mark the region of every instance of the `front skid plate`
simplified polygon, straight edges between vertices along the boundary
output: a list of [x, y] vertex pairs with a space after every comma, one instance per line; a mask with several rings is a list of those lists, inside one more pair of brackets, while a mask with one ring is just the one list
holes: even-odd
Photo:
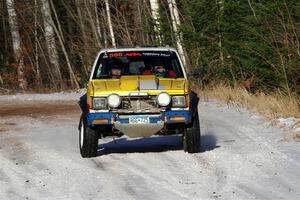
[[115, 122], [117, 123], [114, 123], [116, 129], [117, 129], [126, 135], [130, 137], [149, 137], [155, 134], [159, 131], [164, 127], [164, 123], [160, 123], [142, 124], [129, 124], [121, 123]]

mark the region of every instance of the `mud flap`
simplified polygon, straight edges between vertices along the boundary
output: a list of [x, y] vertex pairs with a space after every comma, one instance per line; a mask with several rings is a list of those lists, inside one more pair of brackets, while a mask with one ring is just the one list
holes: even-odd
[[197, 112], [199, 99], [199, 98], [197, 94], [195, 92], [191, 91], [190, 98], [190, 105], [193, 115], [192, 115], [194, 118]]
[[84, 95], [80, 97], [80, 99], [78, 103], [81, 109], [83, 114], [86, 115], [87, 113], [87, 96], [85, 93]]

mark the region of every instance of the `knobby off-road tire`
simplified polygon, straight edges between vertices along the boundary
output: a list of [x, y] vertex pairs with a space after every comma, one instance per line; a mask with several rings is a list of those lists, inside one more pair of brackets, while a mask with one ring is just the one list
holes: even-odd
[[81, 116], [80, 120], [79, 131], [79, 144], [81, 156], [84, 158], [88, 158], [97, 156], [98, 140], [98, 134], [96, 130], [94, 130], [88, 126], [86, 117], [85, 116]]
[[198, 112], [197, 112], [193, 119], [193, 123], [192, 127], [183, 129], [183, 148], [185, 152], [191, 153], [195, 153], [200, 152], [201, 148], [201, 139], [200, 128]]

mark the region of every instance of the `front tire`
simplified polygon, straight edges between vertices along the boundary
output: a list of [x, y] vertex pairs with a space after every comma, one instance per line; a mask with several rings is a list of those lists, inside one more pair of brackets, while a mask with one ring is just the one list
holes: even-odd
[[185, 152], [192, 153], [196, 153], [200, 152], [201, 148], [201, 139], [200, 128], [198, 112], [196, 112], [196, 114], [194, 118], [193, 119], [193, 123], [192, 127], [183, 129], [183, 134], [182, 138], [183, 142], [183, 148]]
[[79, 129], [79, 142], [80, 152], [82, 157], [85, 158], [95, 157], [97, 155], [98, 143], [98, 135], [97, 131], [88, 126], [86, 117], [85, 116], [81, 116], [80, 120]]

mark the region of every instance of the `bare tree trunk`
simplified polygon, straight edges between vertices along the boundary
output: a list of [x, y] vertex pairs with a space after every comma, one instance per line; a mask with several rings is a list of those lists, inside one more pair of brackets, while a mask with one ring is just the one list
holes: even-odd
[[55, 19], [56, 19], [57, 27], [55, 24], [52, 18], [52, 25], [55, 31], [63, 52], [65, 58], [67, 63], [69, 74], [70, 80], [73, 88], [74, 86], [78, 89], [80, 88], [72, 66], [70, 61], [69, 56], [66, 50], [66, 48], [64, 42], [65, 42], [63, 33], [61, 27], [59, 19], [57, 15], [57, 13], [52, 0], [50, 0], [51, 6], [54, 13]]
[[94, 6], [95, 15], [96, 25], [96, 29], [97, 31], [99, 39], [100, 37], [100, 42], [103, 37], [102, 33], [101, 32], [101, 27], [99, 19], [98, 10], [97, 1], [95, 0], [93, 0]]
[[[151, 6], [148, 5], [150, 5], [150, 1], [148, 0], [142, 0], [142, 11], [144, 19], [148, 19], [150, 15], [150, 17], [152, 17]], [[151, 34], [148, 33], [144, 35], [145, 42], [146, 44], [150, 44], [151, 42], [150, 43], [151, 39], [153, 41], [156, 39], [153, 39]], [[150, 23], [149, 25], [149, 20], [144, 21], [147, 23], [143, 28], [149, 29]]]
[[182, 35], [179, 33], [178, 28], [180, 25], [181, 24], [178, 11], [177, 5], [175, 0], [168, 0], [169, 7], [170, 11], [171, 18], [173, 30], [175, 36], [176, 44], [178, 51], [179, 54], [181, 58], [184, 65], [186, 64], [186, 60], [184, 51], [182, 43]]
[[78, 90], [80, 87], [77, 80], [71, 64], [68, 54], [65, 48], [65, 46], [63, 42], [62, 38], [59, 33], [56, 27], [54, 25], [54, 29], [56, 33], [64, 55], [66, 60], [69, 72], [70, 79], [72, 84], [72, 86], [75, 86]]
[[[71, 65], [63, 40], [63, 35], [61, 35], [58, 29], [55, 24], [51, 15], [51, 12], [48, 0], [43, 0], [43, 12], [45, 16], [46, 20], [47, 26], [45, 26], [45, 33], [46, 35], [48, 30], [52, 37], [48, 39], [51, 39], [50, 47], [56, 47], [54, 48], [50, 48], [52, 49], [55, 54], [56, 52], [55, 58], [57, 59], [57, 63], [59, 72], [60, 73], [59, 67], [58, 57], [55, 40], [54, 33], [55, 33], [58, 39], [63, 52], [65, 58], [67, 63], [69, 73], [72, 86], [76, 86], [74, 87], [79, 88], [79, 85]], [[62, 84], [62, 81], [61, 74], [60, 74], [60, 79]], [[57, 22], [59, 25], [58, 17], [57, 19], [56, 18]], [[51, 55], [49, 55], [50, 57], [51, 59]]]
[[47, 70], [49, 74], [50, 82], [51, 80], [54, 84], [54, 81], [53, 70], [51, 70], [51, 66], [49, 64], [48, 60], [46, 56], [43, 48], [42, 45], [41, 45], [39, 40], [37, 40], [37, 45], [40, 50], [41, 53], [44, 59], [45, 65], [46, 65], [48, 70]]
[[254, 17], [257, 18], [256, 15], [256, 13], [252, 5], [251, 0], [247, 0], [252, 12]]
[[17, 17], [13, 0], [6, 0], [7, 10], [8, 12], [9, 22], [11, 33], [13, 45], [14, 54], [15, 60], [17, 63], [18, 84], [18, 85], [21, 90], [25, 90], [27, 87], [27, 82], [24, 76], [24, 63], [21, 46], [21, 39], [18, 26]]
[[155, 35], [155, 39], [158, 41], [161, 46], [162, 44], [161, 27], [160, 21], [158, 20], [160, 19], [159, 12], [159, 5], [158, 0], [150, 0], [150, 4], [152, 17], [154, 21], [154, 27]]
[[296, 47], [297, 51], [298, 61], [300, 58], [300, 49], [299, 34], [298, 35], [297, 30], [295, 26], [295, 24], [292, 19], [291, 14], [288, 8], [286, 2], [285, 5], [288, 15], [289, 21], [292, 27], [293, 34], [295, 38]]
[[103, 39], [104, 47], [106, 48], [108, 47], [108, 43], [107, 28], [106, 24], [108, 24], [106, 14], [106, 9], [105, 5], [104, 7], [102, 7], [103, 5], [101, 4], [101, 9], [100, 16], [102, 20], [102, 23], [100, 23], [100, 26], [103, 31], [102, 34], [103, 32]]
[[1, 74], [0, 75], [0, 84], [3, 85], [4, 84]]
[[75, 4], [77, 12], [77, 14], [79, 19], [79, 23], [80, 31], [82, 36], [83, 50], [83, 54], [85, 55], [80, 56], [82, 60], [84, 68], [85, 66], [85, 69], [88, 64], [88, 62], [90, 55], [89, 51], [88, 38], [86, 32], [86, 28], [84, 22], [84, 16], [83, 18], [81, 7], [80, 0], [75, 0]]
[[[4, 38], [3, 36], [4, 42], [4, 50], [5, 52], [8, 51], [8, 39], [6, 30], [7, 30], [6, 24], [6, 20], [5, 17], [2, 17], [2, 22], [3, 30], [4, 30], [3, 32], [4, 36], [3, 34]], [[4, 11], [5, 7], [4, 9], [5, 6], [5, 3], [3, 3], [3, 8], [1, 7]], [[8, 61], [8, 59], [5, 59], [5, 63], [9, 62]]]
[[141, 0], [137, 0], [136, 5], [135, 22], [135, 27], [136, 25], [135, 32], [135, 36], [137, 37], [135, 41], [136, 41], [136, 46], [138, 42], [139, 44], [140, 45], [145, 43], [145, 41], [143, 31], [142, 15], [141, 6]]
[[54, 20], [51, 20], [52, 24], [53, 27], [60, 44], [65, 58], [67, 63], [69, 74], [72, 86], [74, 87], [74, 86], [78, 89], [80, 88], [74, 72], [72, 66], [67, 52], [63, 41], [63, 36], [61, 35], [60, 34], [58, 30], [53, 21]]
[[94, 22], [94, 18], [96, 17], [92, 16], [91, 12], [92, 8], [91, 10], [91, 5], [90, 1], [86, 1], [86, 0], [84, 2], [89, 21], [94, 37], [93, 39], [95, 39], [93, 43], [96, 44], [97, 49], [98, 47], [99, 49], [101, 45], [99, 37], [97, 30], [96, 23]]
[[120, 41], [130, 46], [133, 46], [133, 39], [134, 35], [130, 32], [130, 26], [129, 28], [128, 22], [124, 13], [122, 13], [116, 6], [118, 5], [115, 5], [114, 8], [116, 11], [117, 16], [115, 17], [114, 21], [116, 22], [115, 26], [118, 27], [117, 32], [122, 40]]
[[62, 37], [63, 42], [65, 42], [63, 35], [63, 33], [60, 22], [58, 18], [58, 16], [52, 0], [48, 0], [50, 1], [50, 5], [55, 17], [57, 24], [59, 32]]
[[55, 78], [54, 84], [57, 88], [57, 82], [62, 88], [62, 82], [63, 82], [59, 64], [59, 58], [55, 39], [55, 35], [53, 27], [53, 20], [51, 14], [50, 5], [48, 0], [41, 0], [42, 2], [42, 8], [45, 36], [49, 58], [51, 65], [54, 67], [52, 71]]
[[216, 0], [216, 4], [217, 4], [219, 8], [218, 21], [217, 27], [218, 31], [218, 40], [219, 54], [219, 58], [220, 60], [222, 65], [224, 65], [224, 61], [223, 44], [223, 40], [221, 32], [221, 19], [223, 16], [224, 5], [224, 1], [222, 0]]
[[39, 59], [38, 42], [38, 37], [37, 33], [38, 27], [38, 17], [37, 0], [34, 0], [34, 40], [35, 38], [34, 45], [35, 62], [36, 70], [36, 79], [39, 87], [42, 83], [41, 81], [40, 72]]
[[112, 45], [115, 49], [116, 45], [114, 33], [112, 25], [110, 10], [110, 6], [108, 0], [105, 0], [105, 2], [107, 17], [108, 23], [110, 34]]
[[104, 27], [103, 29], [104, 31], [103, 32], [104, 46], [106, 49], [108, 46], [108, 34], [106, 30], [105, 29]]

